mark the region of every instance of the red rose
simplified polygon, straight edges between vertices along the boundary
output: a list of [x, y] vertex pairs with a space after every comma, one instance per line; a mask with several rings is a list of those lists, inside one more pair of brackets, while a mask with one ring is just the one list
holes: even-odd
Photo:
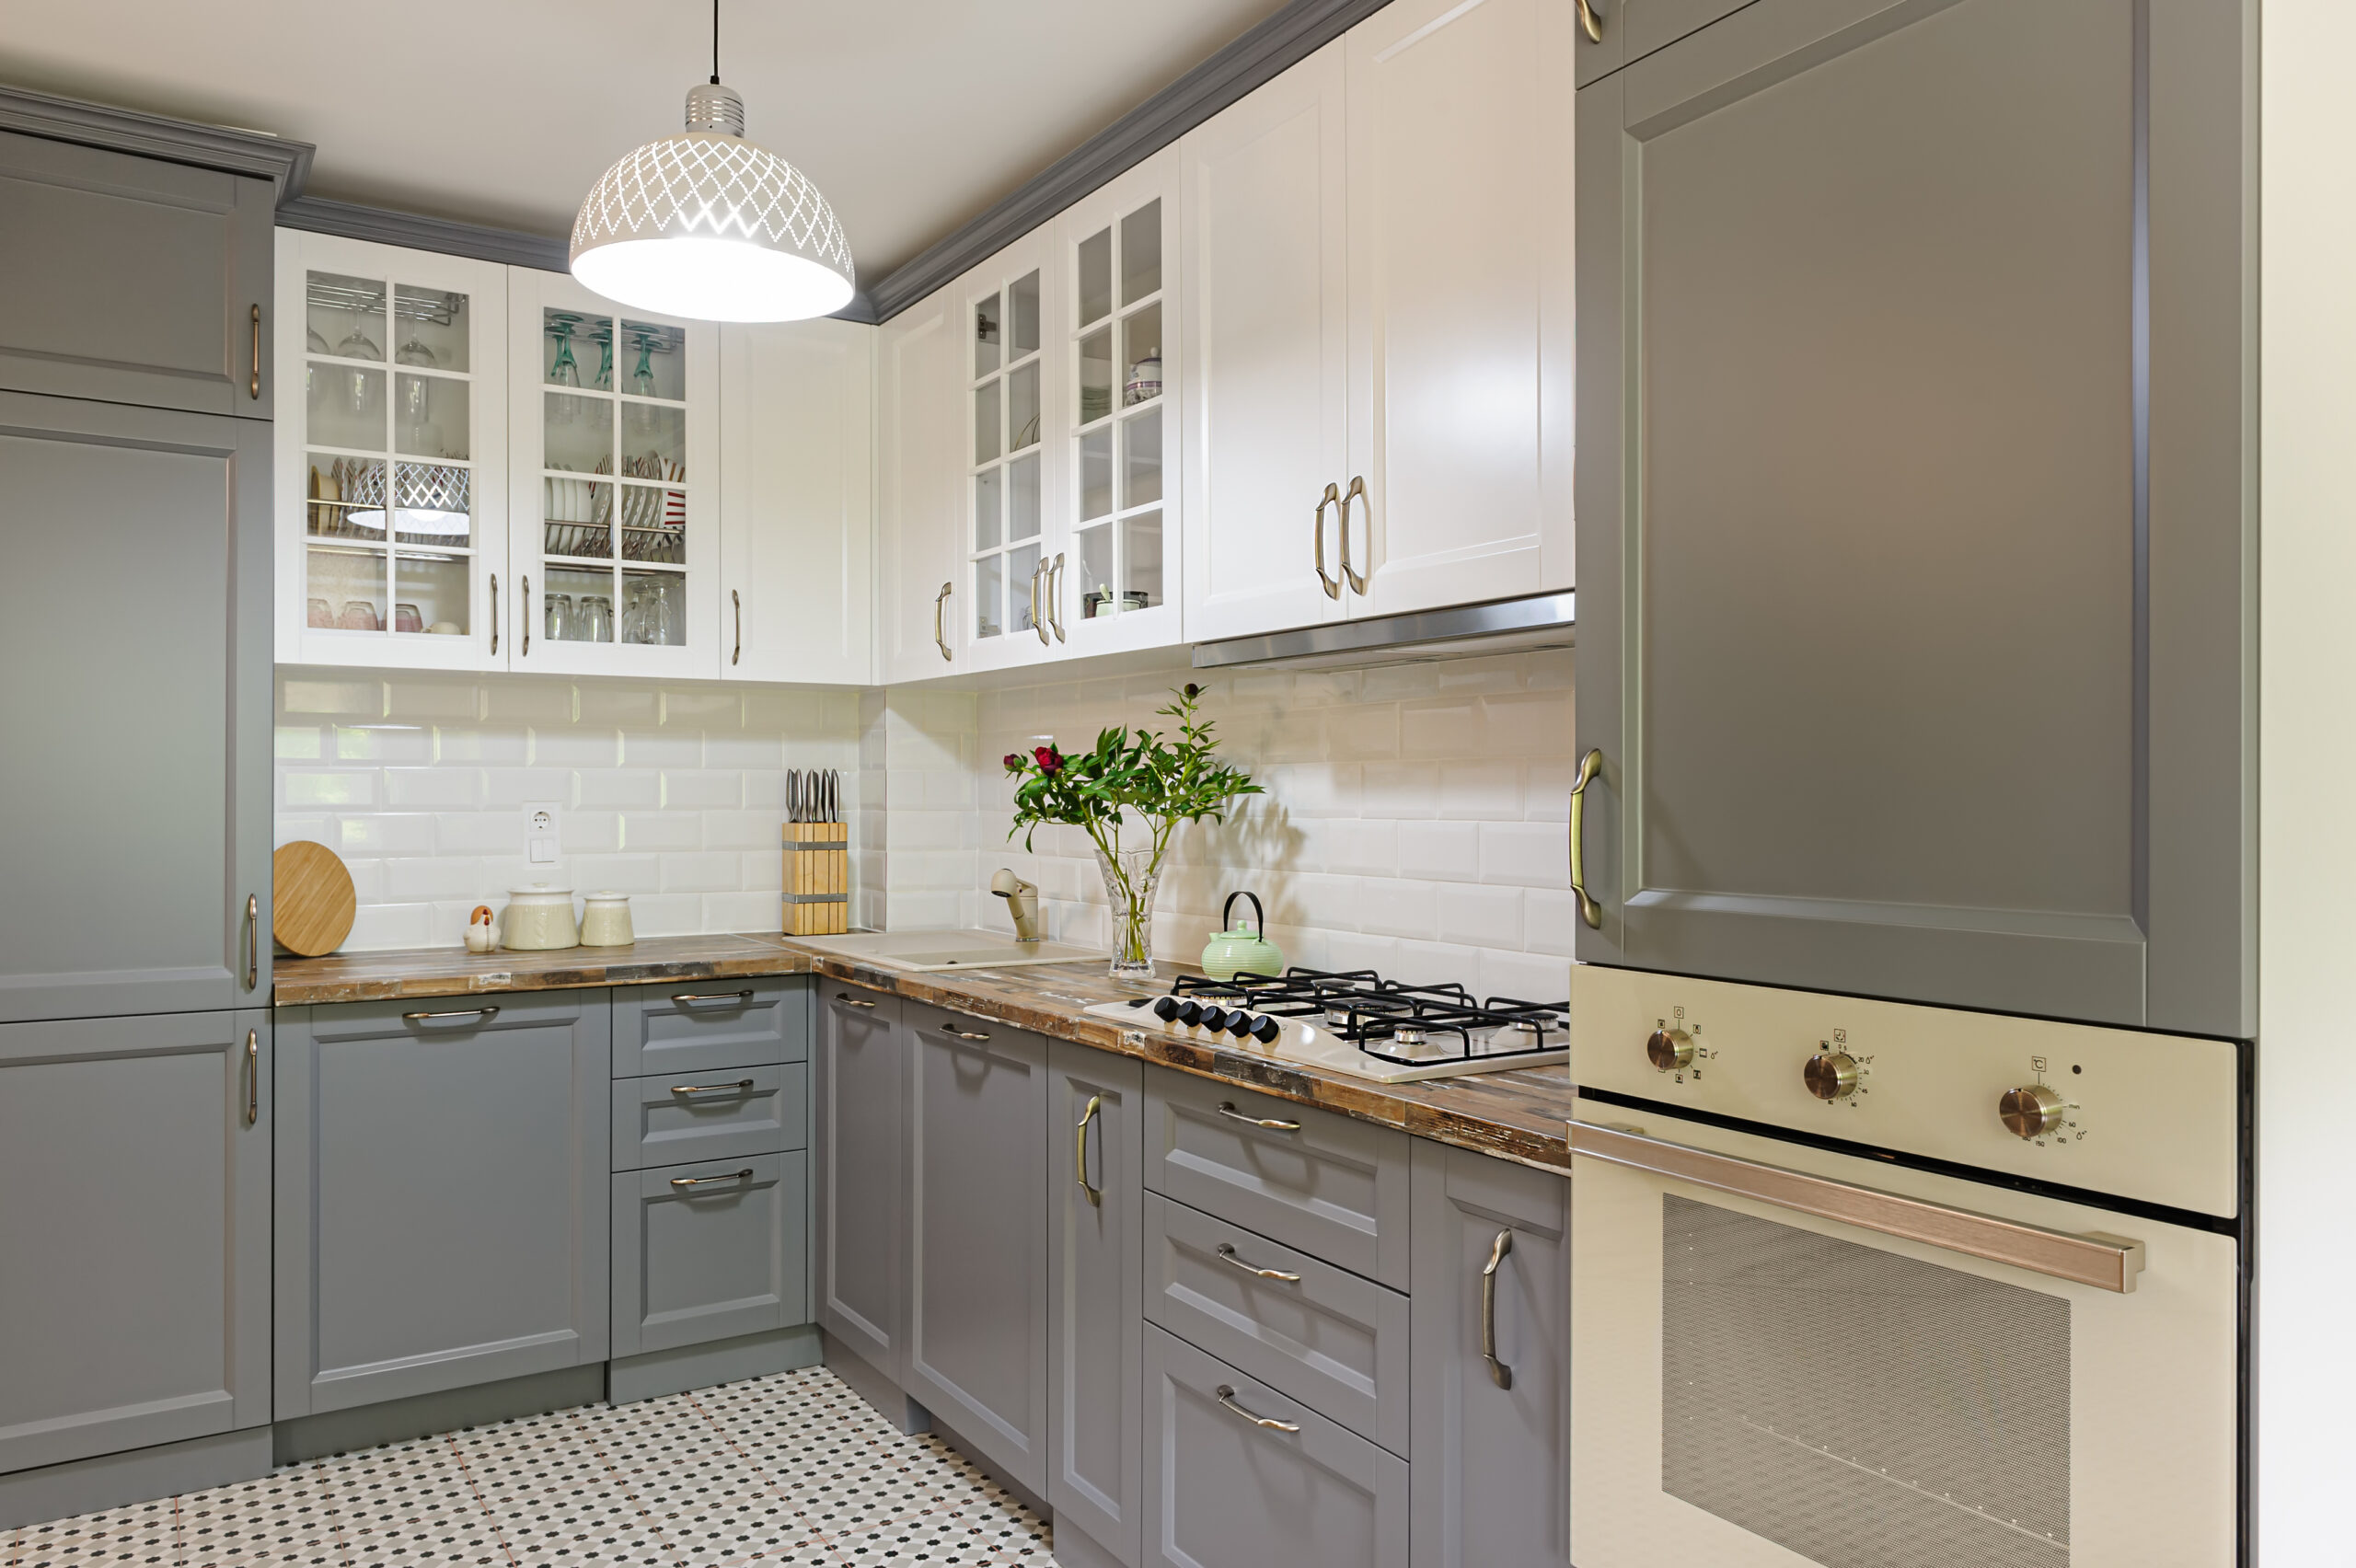
[[1053, 747], [1042, 746], [1034, 749], [1034, 759], [1042, 773], [1052, 774], [1059, 769], [1065, 760]]
[[1019, 771], [1022, 764], [1022, 760], [1019, 753], [1010, 753], [1005, 755], [1002, 760], [1004, 767], [1011, 772]]

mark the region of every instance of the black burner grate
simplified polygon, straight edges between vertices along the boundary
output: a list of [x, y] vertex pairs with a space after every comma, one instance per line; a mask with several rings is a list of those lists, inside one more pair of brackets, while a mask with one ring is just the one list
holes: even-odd
[[[1489, 1060], [1562, 1050], [1566, 1043], [1567, 1001], [1549, 1004], [1500, 997], [1479, 1000], [1460, 985], [1410, 986], [1383, 979], [1375, 971], [1327, 972], [1294, 966], [1279, 977], [1242, 972], [1228, 982], [1200, 975], [1179, 976], [1173, 983], [1172, 994], [1245, 1008], [1272, 1016], [1316, 1021], [1368, 1055], [1398, 1065], [1417, 1066], [1444, 1058], [1451, 1043], [1457, 1057]], [[1526, 1034], [1527, 1043], [1500, 1044]]]

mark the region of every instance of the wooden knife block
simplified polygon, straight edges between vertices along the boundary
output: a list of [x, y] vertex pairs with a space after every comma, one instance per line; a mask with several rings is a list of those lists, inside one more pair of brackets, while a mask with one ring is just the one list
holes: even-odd
[[789, 936], [835, 935], [848, 933], [849, 889], [848, 829], [843, 823], [790, 823], [783, 824], [783, 933]]

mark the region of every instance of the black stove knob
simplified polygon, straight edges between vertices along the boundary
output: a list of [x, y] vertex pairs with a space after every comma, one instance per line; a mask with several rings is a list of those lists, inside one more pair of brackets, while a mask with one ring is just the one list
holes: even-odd
[[1176, 1021], [1184, 1026], [1193, 1026], [1202, 1018], [1204, 1010], [1200, 1003], [1189, 1000], [1181, 1004], [1177, 1009]]
[[1253, 1022], [1250, 1029], [1251, 1035], [1264, 1043], [1275, 1043], [1281, 1032], [1281, 1025], [1276, 1018], [1264, 1015]]
[[1225, 1009], [1216, 1005], [1204, 1009], [1199, 1020], [1200, 1026], [1207, 1030], [1217, 1032], [1224, 1030], [1228, 1022], [1229, 1015]]
[[1226, 1032], [1239, 1039], [1245, 1038], [1257, 1020], [1243, 1009], [1237, 1009], [1230, 1013], [1226, 1024]]
[[1181, 1010], [1181, 1004], [1174, 997], [1165, 996], [1153, 1002], [1153, 1009], [1156, 1015], [1163, 1020], [1168, 1021], [1176, 1018]]

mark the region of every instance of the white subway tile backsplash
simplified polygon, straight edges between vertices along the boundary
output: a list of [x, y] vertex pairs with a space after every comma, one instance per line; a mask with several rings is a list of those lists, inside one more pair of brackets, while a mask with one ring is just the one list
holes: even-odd
[[468, 766], [440, 767], [387, 767], [383, 773], [386, 803], [392, 807], [412, 809], [479, 809], [485, 804], [484, 770]]
[[1478, 875], [1478, 828], [1472, 823], [1444, 821], [1412, 821], [1396, 824], [1400, 875], [1435, 881], [1461, 881]]
[[1461, 883], [1446, 883], [1437, 886], [1435, 900], [1439, 935], [1447, 940], [1481, 948], [1517, 950], [1524, 946], [1523, 889]]
[[609, 768], [620, 765], [620, 732], [606, 726], [593, 726], [576, 730], [535, 725], [526, 732], [530, 744], [530, 759], [535, 766], [588, 768]]
[[281, 803], [291, 808], [334, 808], [374, 805], [378, 799], [379, 776], [374, 772], [330, 770], [294, 770], [281, 767]]
[[580, 807], [655, 811], [662, 807], [662, 775], [653, 768], [582, 768], [574, 769], [575, 802]]
[[620, 815], [619, 847], [629, 852], [672, 852], [698, 850], [704, 847], [702, 813], [695, 812], [627, 811]]
[[431, 764], [436, 761], [433, 729], [423, 725], [376, 723], [338, 726], [329, 733], [332, 755], [341, 761], [414, 765]]
[[664, 808], [670, 810], [733, 810], [741, 807], [744, 794], [742, 775], [732, 768], [708, 769], [680, 766], [664, 769], [661, 798]]
[[426, 813], [377, 813], [363, 815], [347, 815], [336, 819], [336, 836], [327, 841], [346, 859], [358, 856], [433, 856], [436, 850], [435, 818]]
[[736, 890], [740, 880], [741, 862], [738, 853], [730, 851], [670, 852], [660, 856], [662, 891], [665, 893], [709, 893]]
[[[452, 856], [523, 855], [525, 844], [525, 822], [519, 809], [502, 812], [440, 813], [430, 819], [433, 825], [432, 842], [384, 852]], [[562, 836], [572, 840], [576, 830], [574, 819], [569, 818], [563, 824]], [[342, 820], [347, 836], [365, 819], [347, 817]], [[374, 822], [398, 821], [406, 819], [379, 817]]]
[[1483, 882], [1542, 888], [1561, 888], [1568, 882], [1567, 836], [1562, 828], [1548, 823], [1483, 823], [1480, 828], [1480, 877]]

